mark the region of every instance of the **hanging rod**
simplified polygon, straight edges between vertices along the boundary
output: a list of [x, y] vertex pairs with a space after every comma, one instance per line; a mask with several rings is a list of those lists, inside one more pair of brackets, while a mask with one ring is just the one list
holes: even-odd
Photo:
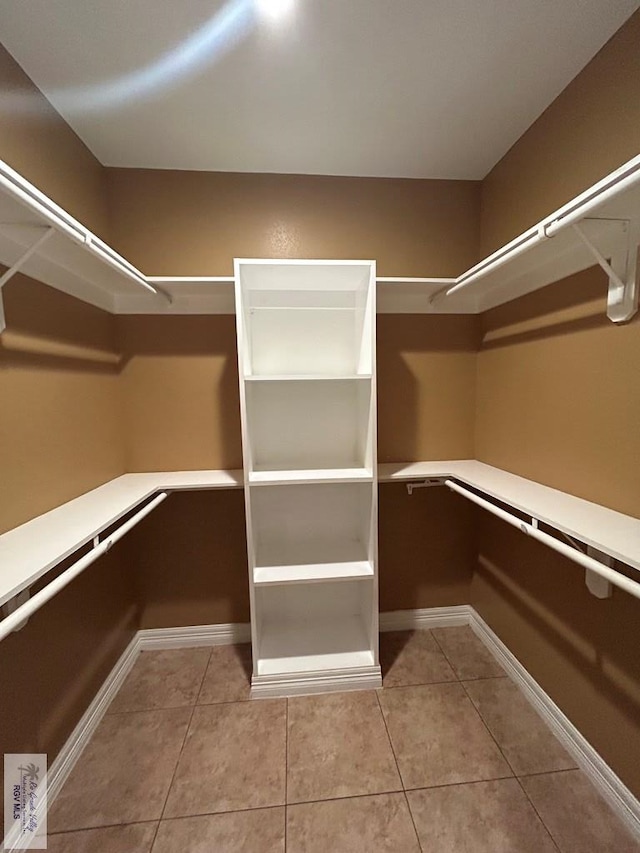
[[640, 599], [640, 583], [636, 582], [616, 571], [605, 566], [596, 560], [556, 539], [550, 535], [538, 529], [536, 525], [528, 523], [498, 507], [449, 479], [444, 483], [448, 488], [466, 498], [524, 533], [541, 542], [559, 553], [598, 575], [636, 598]]
[[167, 492], [162, 492], [120, 527], [52, 581], [46, 586], [23, 604], [18, 607], [0, 622], [0, 642], [21, 625], [89, 566], [108, 551], [120, 539], [158, 506], [168, 496]]

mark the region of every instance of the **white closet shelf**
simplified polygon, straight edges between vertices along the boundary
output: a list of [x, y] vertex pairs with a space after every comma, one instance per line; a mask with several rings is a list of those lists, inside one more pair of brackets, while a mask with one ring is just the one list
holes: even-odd
[[141, 295], [147, 304], [167, 306], [168, 302], [137, 268], [114, 250], [0, 159], [0, 262], [10, 267], [17, 263], [47, 230], [51, 231], [50, 237], [20, 265], [20, 272], [112, 313], [116, 313], [118, 298]]
[[327, 468], [325, 469], [302, 469], [255, 471], [250, 472], [248, 476], [248, 483], [255, 486], [266, 485], [328, 483], [369, 482], [373, 480], [373, 472], [366, 468]]
[[372, 374], [352, 374], [346, 375], [330, 374], [326, 374], [301, 374], [303, 375], [289, 374], [272, 375], [264, 374], [251, 374], [244, 377], [244, 382], [297, 382], [320, 381], [324, 382], [328, 381], [332, 382], [366, 380], [372, 380]]
[[374, 656], [369, 647], [370, 642], [363, 620], [358, 616], [340, 616], [336, 617], [311, 618], [287, 621], [267, 622], [263, 627], [260, 644], [260, 656], [258, 662], [258, 675], [270, 675], [309, 671], [335, 670], [375, 666]]
[[475, 460], [457, 460], [436, 462], [388, 463], [377, 466], [379, 483], [417, 481], [422, 479], [450, 477], [479, 490], [504, 503], [635, 568], [640, 570], [640, 519], [613, 510]]
[[[573, 226], [578, 227], [619, 277], [622, 287], [612, 280], [608, 316], [619, 322], [634, 313], [637, 295], [635, 254], [640, 238], [640, 156], [637, 156], [456, 278], [379, 277], [377, 281], [380, 294], [378, 310], [383, 313], [481, 313], [600, 262]], [[23, 273], [113, 313], [208, 314], [234, 314], [234, 276], [146, 276], [4, 162], [0, 161], [0, 262], [11, 267], [47, 227], [53, 227], [56, 233], [24, 264]], [[159, 286], [172, 302], [150, 291]]]
[[314, 564], [291, 564], [256, 567], [254, 571], [254, 582], [256, 586], [293, 584], [302, 583], [318, 583], [328, 581], [336, 581], [372, 578], [374, 574], [372, 564], [367, 561], [322, 563]]
[[157, 492], [168, 491], [231, 488], [243, 488], [242, 470], [203, 470], [198, 471], [139, 473], [125, 474], [13, 529], [0, 536], [0, 604], [4, 603], [35, 582], [49, 570]]

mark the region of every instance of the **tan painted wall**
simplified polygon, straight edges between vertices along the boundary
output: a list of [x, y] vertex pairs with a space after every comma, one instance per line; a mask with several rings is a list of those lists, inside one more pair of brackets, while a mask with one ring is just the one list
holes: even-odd
[[0, 493], [0, 533], [89, 490], [124, 472], [124, 450], [114, 318], [102, 311], [18, 274], [3, 289], [7, 328], [0, 338], [0, 470], [2, 474]]
[[45, 98], [7, 51], [0, 44], [0, 157], [70, 213], [104, 239], [109, 240], [109, 228], [104, 168]]
[[554, 210], [640, 152], [640, 11], [637, 11], [565, 89], [486, 177], [482, 186], [482, 215], [481, 238], [482, 254], [486, 255]]
[[[480, 460], [640, 518], [640, 317], [620, 327], [606, 320], [606, 278], [599, 269], [591, 269], [483, 315], [482, 347], [478, 357], [476, 428], [476, 456]], [[640, 796], [640, 667], [637, 651], [638, 602], [618, 590], [608, 602], [594, 599], [584, 587], [584, 573], [577, 566], [484, 513], [478, 513], [479, 560], [471, 587], [471, 603], [634, 793]], [[640, 151], [640, 13], [635, 14], [491, 172], [483, 184], [482, 247], [484, 254], [526, 228]]]
[[114, 246], [149, 275], [232, 275], [234, 257], [369, 258], [378, 260], [378, 273], [383, 275], [438, 276], [456, 275], [477, 260], [480, 183], [468, 181], [436, 181], [185, 172], [129, 169], [107, 169], [107, 177], [112, 217]]

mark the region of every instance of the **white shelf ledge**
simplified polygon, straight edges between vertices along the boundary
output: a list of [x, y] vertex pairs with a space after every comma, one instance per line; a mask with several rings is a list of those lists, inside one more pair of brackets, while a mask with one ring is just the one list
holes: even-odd
[[250, 472], [248, 476], [249, 485], [267, 485], [296, 484], [332, 482], [337, 483], [364, 482], [373, 480], [373, 472], [366, 468], [329, 468], [325, 469], [303, 469], [256, 471]]
[[372, 564], [365, 560], [355, 560], [342, 562], [327, 562], [311, 564], [307, 563], [259, 566], [254, 569], [254, 582], [256, 586], [314, 583], [371, 578], [374, 574]]
[[255, 374], [251, 374], [244, 377], [244, 382], [300, 382], [317, 381], [324, 382], [329, 381], [333, 382], [367, 380], [372, 380], [372, 374], [352, 374], [348, 375], [328, 374], [283, 374], [277, 375]]
[[242, 471], [211, 470], [203, 471], [168, 472], [125, 474], [28, 522], [0, 536], [0, 604], [4, 603], [35, 582], [52, 568], [155, 493], [161, 491], [233, 488], [242, 488]]
[[640, 520], [566, 493], [474, 460], [457, 460], [451, 461], [380, 464], [378, 468], [379, 483], [451, 477], [559, 530], [635, 568], [640, 570]]
[[369, 638], [360, 617], [354, 616], [350, 618], [342, 616], [335, 618], [311, 618], [304, 622], [300, 621], [266, 623], [263, 628], [258, 665], [258, 675], [269, 675], [311, 671], [336, 670], [374, 666], [374, 656], [369, 647]]

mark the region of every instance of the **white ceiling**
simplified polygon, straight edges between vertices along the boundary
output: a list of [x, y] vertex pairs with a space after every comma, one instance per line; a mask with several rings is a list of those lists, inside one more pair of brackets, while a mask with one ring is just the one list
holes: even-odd
[[[293, 14], [276, 22], [261, 14], [261, 5], [270, 0], [19, 0], [1, 0], [0, 9], [1, 41], [104, 165], [112, 166], [257, 172], [481, 179], [637, 7], [640, 0], [296, 0]], [[28, 109], [28, 103], [16, 102], [13, 107]]]

